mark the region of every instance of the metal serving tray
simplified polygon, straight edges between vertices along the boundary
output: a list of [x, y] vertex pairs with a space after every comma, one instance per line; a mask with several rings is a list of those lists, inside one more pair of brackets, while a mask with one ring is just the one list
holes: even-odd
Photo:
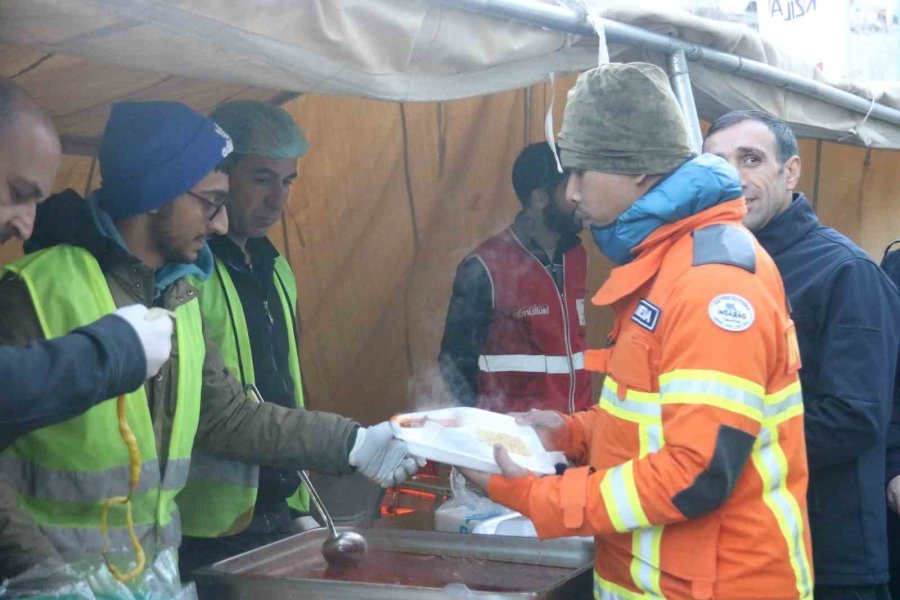
[[311, 530], [214, 564], [195, 573], [201, 600], [244, 600], [293, 599], [316, 600], [383, 600], [461, 598], [476, 600], [541, 599], [574, 600], [592, 597], [593, 543], [581, 539], [539, 540], [532, 538], [389, 529], [366, 530], [350, 528], [338, 528], [357, 531], [365, 536], [369, 545], [368, 555], [359, 566], [341, 569], [328, 568], [319, 551], [327, 535], [324, 529]]

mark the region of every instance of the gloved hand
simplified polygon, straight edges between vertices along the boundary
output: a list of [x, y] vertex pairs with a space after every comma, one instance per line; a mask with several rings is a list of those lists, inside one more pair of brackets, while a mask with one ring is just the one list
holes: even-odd
[[172, 346], [173, 322], [167, 311], [155, 308], [151, 309], [139, 304], [119, 308], [114, 314], [125, 320], [134, 330], [138, 336], [143, 349], [146, 360], [146, 379], [155, 376], [171, 354]]
[[377, 425], [366, 428], [360, 427], [357, 431], [356, 441], [349, 455], [349, 463], [374, 482], [384, 487], [390, 487], [398, 484], [414, 474], [424, 462], [420, 463], [417, 459], [408, 455], [406, 443], [401, 440], [394, 439], [390, 422], [383, 422]]

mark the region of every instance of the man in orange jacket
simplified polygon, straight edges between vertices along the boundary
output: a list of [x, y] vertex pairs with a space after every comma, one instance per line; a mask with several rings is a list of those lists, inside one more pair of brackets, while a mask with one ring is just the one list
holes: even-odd
[[592, 302], [613, 307], [615, 319], [610, 348], [590, 354], [588, 367], [608, 374], [597, 406], [570, 416], [539, 410], [521, 415], [520, 422], [535, 426], [548, 449], [562, 450], [574, 464], [563, 475], [538, 478], [516, 465], [501, 445], [494, 449], [503, 476], [467, 471], [467, 477], [486, 488], [491, 498], [531, 517], [540, 537], [595, 535], [595, 598], [614, 600], [643, 598], [811, 600], [813, 585], [806, 501], [807, 472], [798, 371], [801, 362], [776, 265], [740, 223], [746, 212], [738, 173], [723, 160], [708, 154], [693, 159], [681, 114], [664, 72], [651, 64], [605, 64], [582, 75], [570, 95], [559, 141], [562, 165], [572, 171], [567, 193], [590, 228], [601, 251], [618, 264]]

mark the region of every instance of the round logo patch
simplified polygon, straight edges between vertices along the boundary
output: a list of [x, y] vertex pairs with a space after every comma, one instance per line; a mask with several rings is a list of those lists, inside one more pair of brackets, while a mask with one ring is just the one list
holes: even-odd
[[751, 304], [741, 296], [730, 294], [723, 294], [714, 298], [709, 304], [708, 313], [712, 321], [721, 328], [728, 331], [739, 332], [748, 329], [753, 323], [755, 319], [755, 313]]

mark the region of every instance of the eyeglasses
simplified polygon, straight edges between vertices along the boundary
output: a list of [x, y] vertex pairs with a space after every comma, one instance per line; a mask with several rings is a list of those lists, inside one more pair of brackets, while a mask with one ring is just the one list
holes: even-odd
[[211, 192], [216, 198], [214, 201], [207, 198], [192, 191], [188, 190], [185, 193], [201, 202], [207, 217], [209, 221], [213, 221], [228, 201], [228, 195], [221, 192]]

